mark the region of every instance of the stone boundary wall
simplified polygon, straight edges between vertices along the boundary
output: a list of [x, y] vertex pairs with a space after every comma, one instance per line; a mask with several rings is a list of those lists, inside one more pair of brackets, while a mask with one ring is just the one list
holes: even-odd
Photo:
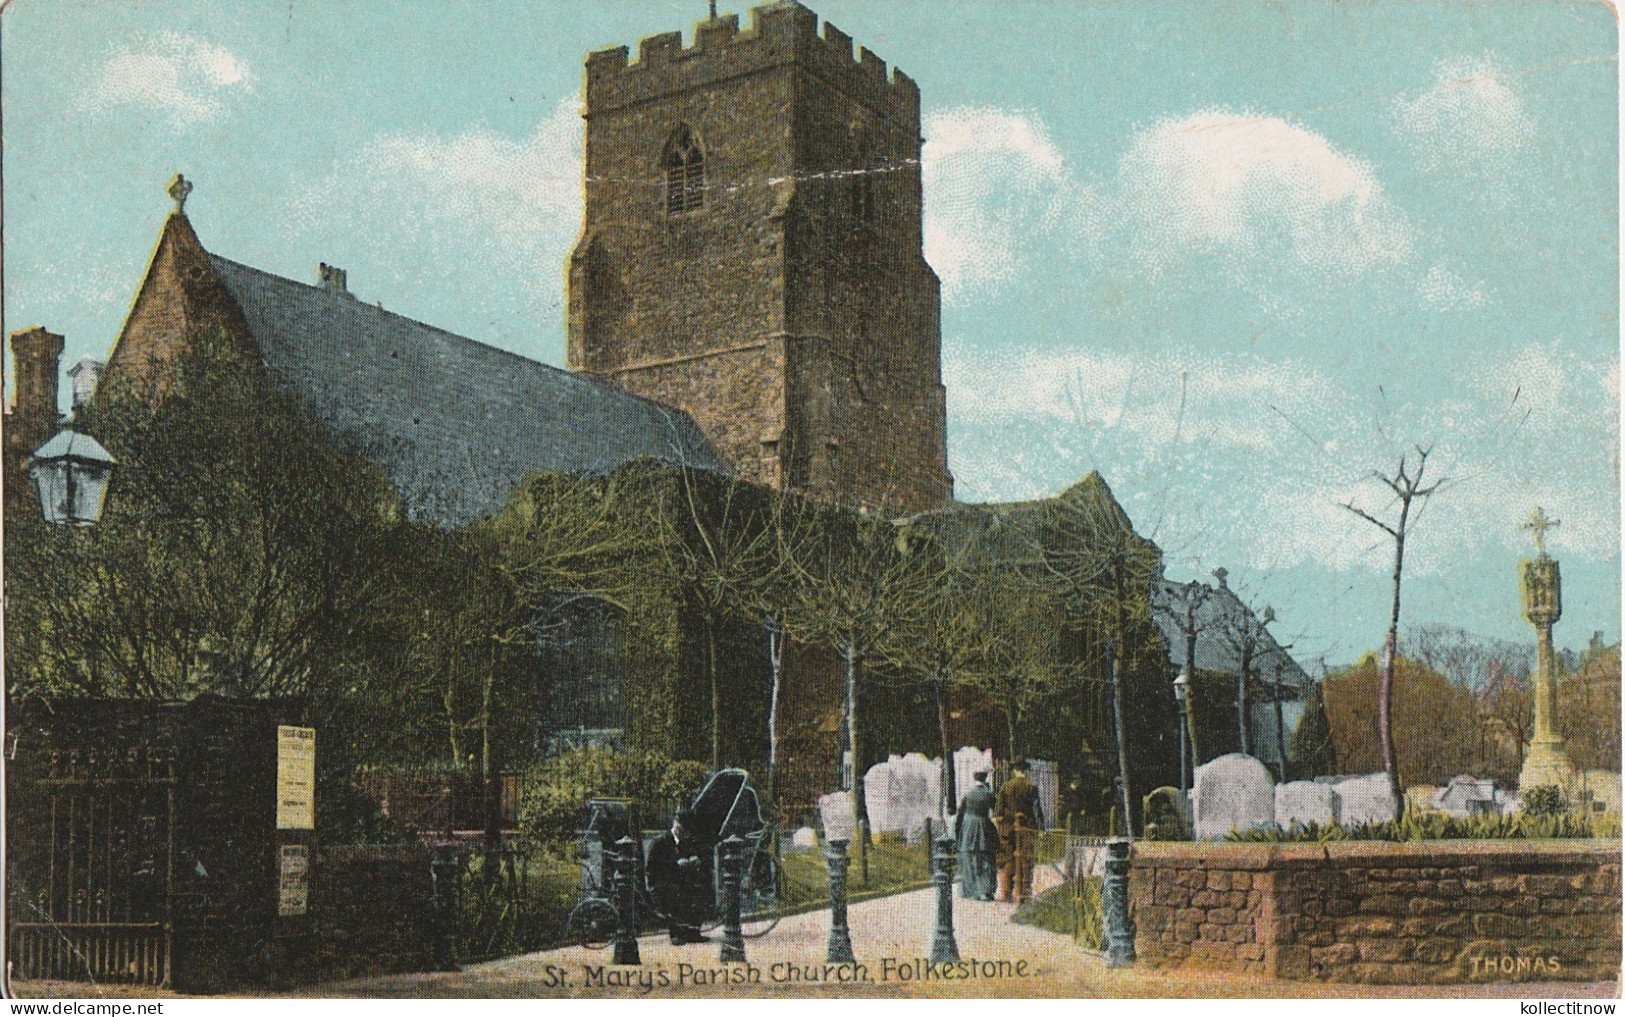
[[1619, 841], [1522, 841], [1346, 842], [1327, 844], [1136, 844], [1131, 879], [1139, 962], [1154, 968], [1208, 969], [1295, 980], [1384, 984], [1419, 984], [1616, 979], [1621, 969], [1621, 845]]
[[315, 934], [314, 953], [298, 980], [307, 982], [403, 972], [433, 970], [436, 934], [429, 850], [416, 845], [372, 848], [340, 847], [323, 849], [312, 863], [311, 922]]

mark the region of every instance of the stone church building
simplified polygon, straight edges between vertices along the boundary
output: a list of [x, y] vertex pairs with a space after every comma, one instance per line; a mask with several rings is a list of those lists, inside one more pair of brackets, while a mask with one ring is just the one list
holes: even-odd
[[[922, 254], [920, 95], [913, 81], [796, 2], [755, 7], [744, 30], [733, 15], [702, 20], [687, 48], [675, 31], [643, 40], [633, 61], [625, 46], [589, 55], [585, 75], [585, 207], [581, 234], [568, 263], [567, 371], [409, 319], [351, 293], [346, 271], [323, 263], [306, 282], [267, 273], [206, 248], [184, 210], [193, 185], [177, 175], [169, 187], [177, 208], [166, 220], [107, 362], [78, 365], [73, 404], [127, 385], [160, 399], [175, 364], [197, 342], [222, 336], [324, 427], [340, 447], [374, 461], [388, 474], [411, 518], [453, 529], [499, 511], [525, 477], [546, 472], [607, 476], [639, 460], [694, 468], [853, 507], [910, 514], [950, 503], [940, 351], [938, 280]], [[26, 489], [20, 464], [61, 425], [57, 406], [62, 338], [31, 328], [12, 337], [18, 382], [6, 429], [9, 477]], [[594, 616], [583, 618], [585, 658], [542, 665], [573, 676], [572, 715], [541, 721], [560, 730], [602, 728], [612, 739], [623, 724], [615, 709], [592, 710], [598, 685], [615, 684], [615, 647], [588, 652], [607, 630]], [[742, 646], [738, 667], [755, 667], [758, 654]]]
[[688, 49], [677, 31], [645, 38], [631, 64], [625, 46], [593, 53], [586, 61], [585, 223], [568, 268], [568, 355], [570, 367], [688, 412], [743, 479], [855, 505], [915, 512], [942, 504], [953, 495], [945, 444], [945, 395], [940, 372], [939, 283], [923, 255], [920, 94], [914, 82], [844, 34], [793, 0], [755, 8], [744, 32], [733, 15], [700, 22]]

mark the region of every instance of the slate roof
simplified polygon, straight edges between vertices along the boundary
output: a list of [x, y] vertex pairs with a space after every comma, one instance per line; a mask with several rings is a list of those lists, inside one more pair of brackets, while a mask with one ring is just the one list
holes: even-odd
[[[1254, 616], [1251, 610], [1229, 587], [1209, 588], [1210, 593], [1196, 612], [1196, 621], [1200, 628], [1196, 642], [1196, 663], [1199, 670], [1232, 673], [1240, 668], [1240, 654], [1224, 637], [1222, 630], [1226, 620]], [[1152, 585], [1153, 617], [1168, 647], [1171, 661], [1176, 667], [1184, 665], [1185, 638], [1179, 626], [1184, 617], [1184, 607], [1178, 591], [1183, 584], [1162, 580]], [[1274, 664], [1282, 662], [1281, 683], [1302, 689], [1312, 682], [1309, 676], [1266, 630], [1254, 652], [1252, 673], [1267, 683], [1275, 680]], [[1164, 604], [1177, 613], [1178, 621], [1163, 610], [1157, 608]]]
[[243, 312], [269, 371], [284, 390], [298, 396], [343, 446], [385, 467], [413, 518], [455, 527], [501, 509], [509, 492], [528, 474], [549, 471], [601, 475], [643, 457], [725, 473], [729, 470], [688, 414], [586, 377], [426, 325], [328, 288], [300, 283], [209, 254], [210, 265]]

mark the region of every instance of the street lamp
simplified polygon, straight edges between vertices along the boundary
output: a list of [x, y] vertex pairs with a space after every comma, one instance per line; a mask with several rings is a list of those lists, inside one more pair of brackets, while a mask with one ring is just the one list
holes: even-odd
[[1189, 690], [1190, 678], [1187, 670], [1183, 667], [1172, 683], [1177, 706], [1179, 733], [1179, 746], [1181, 778], [1180, 789], [1182, 794], [1188, 791], [1187, 748], [1187, 701]]
[[97, 522], [102, 513], [109, 477], [116, 460], [92, 437], [64, 429], [55, 435], [30, 456], [29, 471], [36, 485], [44, 518], [52, 524], [89, 526]]

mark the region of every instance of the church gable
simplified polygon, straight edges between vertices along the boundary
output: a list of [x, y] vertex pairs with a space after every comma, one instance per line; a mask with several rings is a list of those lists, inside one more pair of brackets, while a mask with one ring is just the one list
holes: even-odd
[[154, 404], [165, 396], [174, 374], [173, 364], [188, 353], [205, 332], [211, 341], [223, 336], [240, 351], [245, 365], [259, 363], [259, 353], [241, 313], [212, 270], [208, 256], [186, 216], [178, 210], [167, 218], [144, 276], [99, 382], [103, 392], [129, 387]]
[[103, 392], [130, 385], [156, 404], [173, 380], [176, 362], [202, 337], [224, 337], [241, 351], [245, 370], [257, 371], [298, 402], [346, 449], [375, 462], [388, 473], [411, 517], [440, 525], [459, 526], [501, 509], [510, 491], [529, 474], [548, 471], [602, 475], [640, 457], [725, 473], [727, 468], [686, 413], [602, 383], [417, 322], [351, 296], [343, 270], [322, 265], [322, 285], [305, 285], [206, 252], [183, 212], [170, 215], [104, 374]]

